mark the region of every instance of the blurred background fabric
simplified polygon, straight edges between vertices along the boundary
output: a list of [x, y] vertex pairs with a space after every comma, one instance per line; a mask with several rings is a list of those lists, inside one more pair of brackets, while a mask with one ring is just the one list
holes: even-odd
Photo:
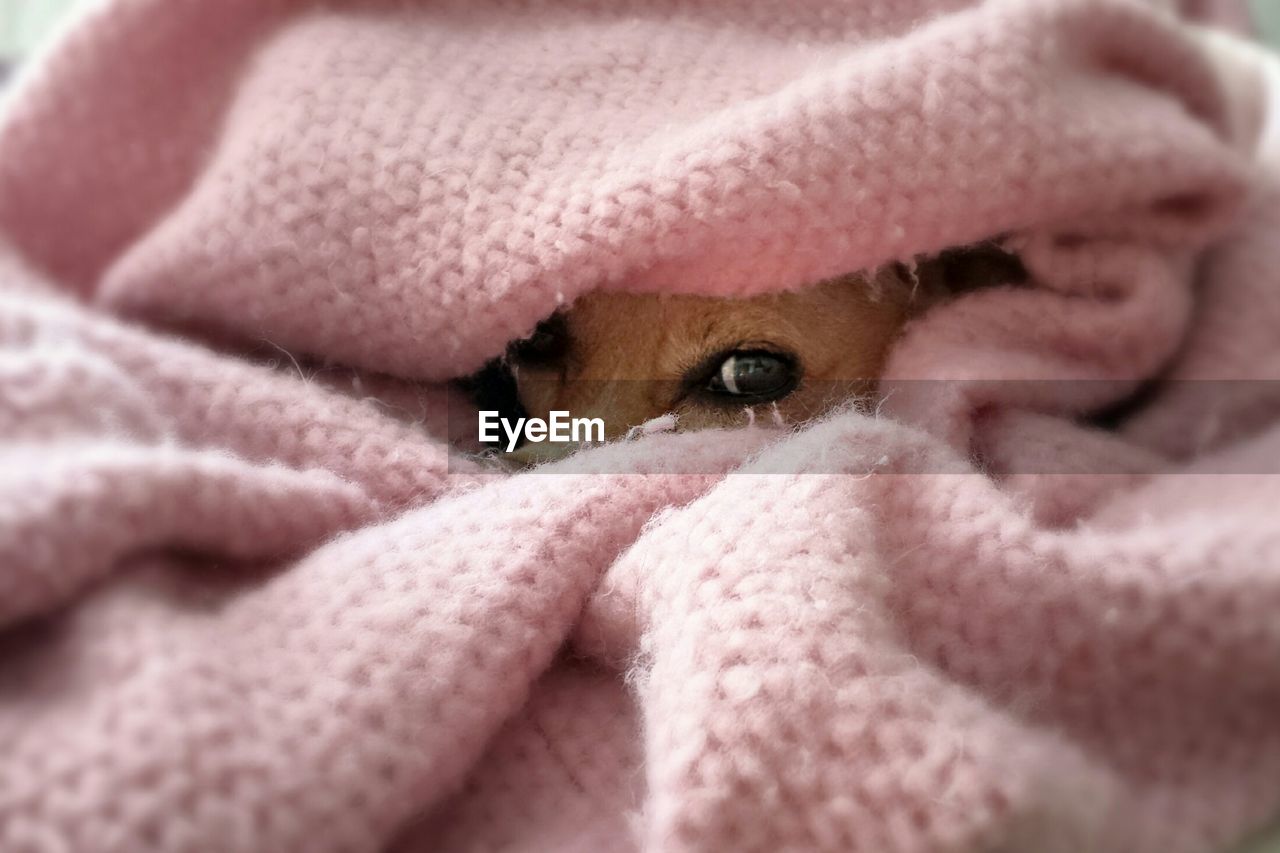
[[11, 61], [23, 55], [40, 43], [57, 24], [76, 8], [86, 5], [85, 0], [5, 0], [0, 5], [0, 55]]
[[[38, 46], [67, 15], [90, 4], [93, 0], [0, 0], [0, 64], [14, 65], [18, 59]], [[1280, 0], [1202, 0], [1198, 6], [1211, 8], [1243, 5], [1251, 12], [1258, 35], [1263, 41], [1280, 48]]]
[[1273, 46], [1280, 46], [1280, 3], [1275, 0], [1252, 0], [1252, 5], [1258, 28], [1263, 39]]

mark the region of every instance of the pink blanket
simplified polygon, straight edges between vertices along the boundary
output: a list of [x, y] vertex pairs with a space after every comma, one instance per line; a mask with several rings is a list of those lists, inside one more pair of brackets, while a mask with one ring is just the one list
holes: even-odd
[[[1154, 0], [747, 0], [442, 0], [433, 3], [277, 0], [116, 0], [99, 4], [24, 76], [0, 120], [0, 420], [0, 851], [735, 850], [1208, 852], [1243, 838], [1280, 809], [1280, 386], [1280, 205], [1260, 71]], [[887, 404], [876, 416], [846, 412], [808, 429], [657, 434], [585, 452], [542, 472], [506, 475], [467, 455], [467, 404], [443, 381], [469, 373], [554, 309], [593, 287], [738, 294], [787, 287], [996, 235], [1021, 253], [1035, 286], [973, 293], [913, 324], [890, 359]], [[1082, 422], [1157, 376], [1142, 405], [1109, 431]]]

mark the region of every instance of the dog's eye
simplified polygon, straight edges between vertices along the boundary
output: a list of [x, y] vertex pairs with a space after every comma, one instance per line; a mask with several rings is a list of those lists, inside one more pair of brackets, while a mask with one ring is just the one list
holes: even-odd
[[737, 350], [727, 354], [707, 381], [705, 391], [716, 396], [751, 403], [769, 402], [784, 397], [796, 388], [798, 373], [794, 359], [786, 355], [765, 350]]

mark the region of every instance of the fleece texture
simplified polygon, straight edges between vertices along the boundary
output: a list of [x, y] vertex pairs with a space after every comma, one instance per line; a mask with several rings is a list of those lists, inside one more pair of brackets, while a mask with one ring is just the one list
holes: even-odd
[[[608, 0], [331, 0], [105, 0], [23, 73], [0, 119], [0, 498], [0, 849], [7, 851], [762, 851], [1200, 853], [1230, 844], [1280, 812], [1280, 244], [1280, 194], [1265, 61], [1190, 21], [1216, 4], [1120, 0]], [[992, 237], [1020, 252], [1033, 283], [972, 293], [915, 321], [891, 354], [880, 411], [841, 413], [809, 428], [650, 434], [511, 475], [467, 453], [469, 403], [451, 386], [561, 305], [594, 288], [732, 295], [776, 290]], [[1083, 420], [1108, 409], [1110, 430]], [[1140, 389], [1143, 406], [1114, 409]]]

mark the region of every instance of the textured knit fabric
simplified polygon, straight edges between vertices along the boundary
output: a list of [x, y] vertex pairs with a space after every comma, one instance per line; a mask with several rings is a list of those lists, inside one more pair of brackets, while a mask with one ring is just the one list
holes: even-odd
[[[1074, 851], [1176, 853], [1221, 849], [1280, 812], [1280, 390], [1252, 380], [1280, 379], [1280, 165], [1261, 63], [1180, 16], [1215, 4], [1117, 0], [622, 0], [363, 2], [280, 0], [112, 0], [98, 4], [22, 77], [0, 120], [0, 413], [0, 851], [200, 851]], [[594, 288], [739, 295], [783, 288], [994, 236], [1021, 253], [1033, 284], [972, 293], [913, 322], [890, 357], [881, 411], [841, 413], [809, 428], [649, 434], [516, 475], [467, 456], [466, 403], [450, 386], [561, 305]], [[1107, 432], [1080, 423], [1159, 375], [1144, 408]]]

